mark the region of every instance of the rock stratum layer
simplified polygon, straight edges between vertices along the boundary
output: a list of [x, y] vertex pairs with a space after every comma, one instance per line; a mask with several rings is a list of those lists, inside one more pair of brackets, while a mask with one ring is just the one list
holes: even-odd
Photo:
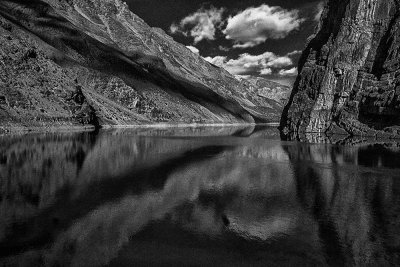
[[267, 122], [278, 121], [284, 104], [259, 94], [256, 88], [239, 81], [226, 71], [207, 62], [201, 57], [175, 41], [160, 29], [152, 28], [130, 11], [125, 3], [119, 0], [70, 0], [66, 1], [48, 0], [23, 1], [19, 0], [6, 0], [0, 2], [0, 127], [11, 127], [91, 125], [124, 125], [162, 122], [173, 123], [220, 123]]
[[321, 19], [318, 31], [306, 47], [299, 64], [299, 75], [296, 82], [289, 102], [284, 111], [281, 121], [281, 129], [286, 138], [303, 138], [306, 132], [331, 133], [370, 136], [400, 137], [400, 0], [331, 0], [327, 3]]

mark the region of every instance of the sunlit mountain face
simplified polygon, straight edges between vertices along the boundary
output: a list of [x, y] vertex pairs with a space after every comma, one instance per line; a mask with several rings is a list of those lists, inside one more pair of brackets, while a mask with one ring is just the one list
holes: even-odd
[[209, 1], [197, 0], [192, 1], [180, 0], [125, 0], [132, 11], [146, 21], [150, 26], [162, 28], [177, 41], [186, 45], [194, 52], [199, 54], [214, 64], [225, 68], [234, 75], [253, 76], [258, 76], [281, 82], [286, 85], [291, 85], [297, 74], [297, 64], [308, 37], [313, 34], [318, 23], [324, 4], [324, 0], [303, 0], [299, 1], [293, 0], [258, 0], [252, 1], [248, 0], [242, 1], [213, 0]]

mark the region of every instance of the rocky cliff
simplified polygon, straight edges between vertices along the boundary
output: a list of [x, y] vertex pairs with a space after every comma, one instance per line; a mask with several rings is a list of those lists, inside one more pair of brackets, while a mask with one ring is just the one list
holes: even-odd
[[307, 132], [348, 134], [352, 135], [396, 137], [400, 137], [400, 0], [329, 0], [326, 5], [317, 32], [308, 44], [299, 63], [299, 74], [289, 102], [284, 111], [281, 121], [281, 127], [283, 134], [286, 138], [303, 138]]
[[125, 125], [161, 122], [174, 123], [235, 123], [261, 121], [265, 122], [276, 121], [282, 109], [276, 101], [257, 94], [226, 71], [211, 64], [182, 45], [177, 43], [160, 29], [152, 28], [130, 11], [122, 0], [70, 0], [66, 1], [50, 0], [5, 0], [0, 3], [0, 127], [65, 126], [88, 124], [93, 125]]

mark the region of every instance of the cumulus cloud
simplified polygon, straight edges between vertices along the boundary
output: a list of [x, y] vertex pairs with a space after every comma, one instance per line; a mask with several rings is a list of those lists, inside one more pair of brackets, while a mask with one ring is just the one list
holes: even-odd
[[293, 65], [293, 60], [286, 56], [282, 57], [277, 57], [266, 63], [267, 68], [268, 67], [272, 67], [277, 68], [285, 67]]
[[298, 69], [295, 67], [287, 70], [285, 70], [283, 69], [279, 71], [279, 75], [282, 76], [297, 76], [298, 74]]
[[252, 7], [240, 12], [234, 16], [229, 17], [228, 20], [227, 25], [223, 32], [226, 36], [227, 39], [232, 39], [235, 43], [234, 48], [247, 48], [256, 46], [264, 42], [268, 39], [281, 39], [286, 37], [291, 32], [299, 28], [304, 19], [299, 18], [298, 10], [287, 10], [280, 7], [264, 5], [257, 7]]
[[260, 72], [261, 75], [268, 75], [272, 74], [272, 69], [270, 68], [264, 68], [266, 69], [262, 69]]
[[211, 63], [219, 67], [224, 67], [225, 62], [226, 64], [227, 58], [228, 57], [221, 56], [218, 56], [214, 57], [205, 57], [204, 59], [210, 63]]
[[271, 52], [266, 52], [259, 55], [251, 55], [247, 53], [239, 55], [238, 59], [232, 59], [228, 60], [228, 58], [223, 56], [210, 57], [204, 58], [209, 62], [220, 67], [224, 68], [232, 74], [237, 75], [246, 75], [251, 74], [255, 75], [259, 74], [266, 75], [272, 74], [273, 70], [288, 67], [293, 65], [293, 61], [289, 57], [285, 56], [278, 56]]
[[199, 49], [195, 48], [197, 47], [191, 46], [186, 46], [189, 50], [196, 54], [199, 54], [200, 53]]
[[208, 9], [201, 8], [194, 13], [182, 19], [179, 24], [175, 24], [175, 23], [170, 26], [170, 31], [172, 34], [181, 33], [185, 35], [189, 35], [194, 38], [194, 43], [196, 44], [203, 40], [214, 40], [215, 38], [216, 30], [221, 24], [223, 20], [222, 15], [225, 10], [224, 8], [219, 9], [212, 7]]

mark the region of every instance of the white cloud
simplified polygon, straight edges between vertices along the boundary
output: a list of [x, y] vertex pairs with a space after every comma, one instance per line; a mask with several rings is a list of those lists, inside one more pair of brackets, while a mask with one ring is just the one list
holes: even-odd
[[191, 46], [186, 46], [189, 50], [196, 54], [199, 54], [200, 53], [199, 49], [195, 48], [197, 47]]
[[263, 73], [263, 75], [272, 74], [273, 69], [278, 69], [291, 66], [293, 65], [293, 61], [289, 57], [285, 56], [278, 56], [271, 52], [266, 52], [259, 55], [242, 54], [236, 59], [232, 59], [228, 60], [228, 58], [223, 56], [217, 56], [213, 58], [210, 57], [204, 58], [209, 62], [220, 67], [224, 68], [232, 74], [236, 75], [240, 75], [257, 74]]
[[256, 46], [251, 42], [246, 42], [248, 43], [240, 44], [237, 43], [233, 45], [233, 48], [238, 48], [243, 49], [250, 48]]
[[299, 54], [302, 54], [302, 51], [300, 50], [295, 50], [293, 51], [288, 53], [287, 56], [290, 57], [295, 56]]
[[202, 8], [190, 15], [182, 19], [179, 25], [175, 24], [175, 23], [170, 26], [170, 32], [173, 34], [178, 33], [182, 33], [186, 35], [190, 34], [194, 39], [195, 44], [203, 40], [214, 40], [215, 38], [216, 28], [220, 26], [222, 22], [222, 15], [225, 10], [224, 8], [218, 9], [212, 6], [210, 9], [206, 9]]
[[270, 60], [272, 61], [267, 62], [266, 66], [270, 67], [279, 68], [285, 67], [293, 65], [293, 61], [288, 57], [286, 56], [282, 57], [278, 57], [274, 59]]
[[186, 36], [187, 36], [187, 33], [182, 31], [178, 25], [174, 23], [170, 26], [170, 33], [174, 34], [178, 34], [178, 33], [183, 35]]
[[227, 57], [221, 56], [218, 56], [214, 57], [205, 57], [204, 59], [209, 62], [219, 67], [224, 67], [224, 65], [227, 59]]
[[227, 39], [234, 40], [235, 43], [234, 48], [246, 48], [253, 47], [262, 43], [269, 39], [281, 39], [286, 37], [291, 32], [299, 28], [304, 19], [299, 18], [298, 10], [288, 10], [275, 6], [269, 6], [264, 4], [258, 7], [250, 7], [243, 11], [232, 17], [229, 17], [227, 25], [224, 31], [223, 31]]
[[248, 79], [252, 77], [251, 75], [235, 75], [234, 77], [238, 80], [240, 81]]
[[179, 32], [179, 26], [174, 23], [170, 26], [170, 32], [173, 34], [177, 34], [175, 33]]
[[298, 74], [298, 70], [295, 66], [294, 68], [287, 70], [282, 69], [282, 70], [279, 71], [279, 75], [282, 76], [297, 76]]
[[270, 68], [264, 68], [266, 69], [262, 69], [260, 72], [261, 75], [268, 75], [272, 74], [272, 69]]

